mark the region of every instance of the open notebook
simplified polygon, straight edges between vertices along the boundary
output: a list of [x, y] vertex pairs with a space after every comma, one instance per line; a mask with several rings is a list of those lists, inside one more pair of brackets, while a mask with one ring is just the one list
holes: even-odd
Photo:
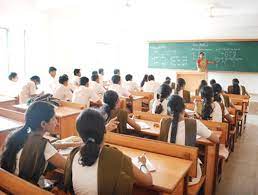
[[[145, 155], [146, 159], [146, 165], [147, 169], [151, 172], [155, 172], [156, 170], [156, 168], [154, 166], [146, 156]], [[139, 170], [142, 164], [138, 161], [138, 157], [133, 157], [132, 160], [133, 164], [139, 168]]]

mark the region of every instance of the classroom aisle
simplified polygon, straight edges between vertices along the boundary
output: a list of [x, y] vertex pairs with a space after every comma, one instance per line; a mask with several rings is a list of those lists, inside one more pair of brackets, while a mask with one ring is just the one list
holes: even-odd
[[217, 190], [217, 195], [258, 195], [258, 96], [252, 98], [249, 113], [247, 120], [247, 127], [244, 133], [241, 137], [237, 142], [235, 146], [235, 151], [231, 155], [228, 162], [225, 165], [224, 174], [220, 183]]

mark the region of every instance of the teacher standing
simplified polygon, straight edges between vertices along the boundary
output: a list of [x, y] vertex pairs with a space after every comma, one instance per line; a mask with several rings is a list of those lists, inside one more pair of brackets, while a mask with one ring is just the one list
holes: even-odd
[[205, 58], [205, 54], [204, 52], [200, 52], [199, 57], [196, 63], [197, 67], [199, 72], [206, 72], [207, 74], [208, 70], [208, 65], [211, 64], [216, 64], [216, 62], [214, 61], [210, 61]]

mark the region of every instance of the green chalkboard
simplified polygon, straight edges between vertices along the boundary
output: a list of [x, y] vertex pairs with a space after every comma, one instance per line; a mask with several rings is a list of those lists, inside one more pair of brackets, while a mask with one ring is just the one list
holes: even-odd
[[149, 43], [149, 68], [155, 68], [178, 69], [196, 70], [196, 63], [200, 51], [205, 52], [206, 59], [217, 62], [215, 65], [209, 65], [209, 70], [216, 71], [227, 71], [250, 72], [258, 72], [258, 41], [240, 41], [224, 42], [177, 42], [159, 43], [157, 42]]

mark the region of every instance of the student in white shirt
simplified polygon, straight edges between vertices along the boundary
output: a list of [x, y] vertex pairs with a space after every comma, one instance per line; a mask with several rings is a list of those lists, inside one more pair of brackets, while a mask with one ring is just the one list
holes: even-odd
[[170, 95], [172, 91], [171, 87], [170, 86], [166, 84], [162, 84], [158, 90], [157, 99], [155, 99], [153, 104], [152, 105], [152, 114], [158, 114], [167, 115], [168, 112], [167, 111], [168, 98]]
[[102, 194], [131, 194], [133, 185], [135, 183], [145, 186], [152, 186], [152, 177], [145, 164], [146, 159], [138, 158], [146, 172], [145, 173], [132, 164], [131, 159], [120, 151], [118, 149], [105, 145], [105, 122], [103, 116], [97, 111], [93, 109], [86, 109], [78, 116], [76, 123], [77, 130], [84, 143], [81, 147], [75, 148], [71, 153], [69, 157], [70, 161], [66, 165], [65, 175], [66, 175], [65, 181], [65, 186], [68, 187], [68, 191], [74, 191], [75, 195], [89, 194], [93, 195]]
[[114, 69], [114, 73], [113, 71], [114, 75], [119, 75], [120, 77], [120, 69]]
[[71, 101], [72, 99], [72, 95], [73, 95], [71, 91], [71, 90], [68, 85], [69, 79], [69, 77], [65, 74], [59, 77], [59, 84], [57, 88], [56, 86], [55, 92], [54, 90], [53, 97], [54, 97], [61, 100], [66, 101]]
[[48, 103], [39, 101], [31, 104], [27, 110], [25, 114], [25, 122], [24, 126], [20, 129], [15, 131], [8, 138], [2, 154], [1, 159], [0, 166], [4, 169], [11, 173], [15, 174], [20, 177], [36, 185], [45, 171], [49, 162], [57, 168], [64, 170], [66, 160], [57, 151], [51, 144], [44, 136], [45, 132], [50, 132], [54, 130], [57, 122], [56, 119], [54, 107]]
[[220, 105], [217, 101], [214, 101], [214, 95], [212, 87], [208, 86], [206, 86], [202, 88], [201, 92], [202, 102], [196, 102], [195, 105], [195, 112], [197, 116], [198, 117], [203, 119], [204, 120], [211, 120], [217, 122], [222, 122], [223, 120], [223, 116], [222, 109]]
[[13, 72], [11, 72], [8, 77], [8, 82], [6, 86], [5, 85], [6, 89], [4, 89], [3, 94], [8, 96], [11, 97], [18, 97], [19, 91], [20, 91], [18, 83], [18, 77], [17, 73]]
[[131, 74], [127, 74], [125, 77], [126, 82], [124, 83], [124, 87], [130, 92], [135, 91], [139, 91], [139, 87], [137, 83], [133, 81], [133, 76]]
[[118, 75], [114, 75], [112, 78], [112, 83], [114, 83], [109, 86], [109, 90], [112, 90], [117, 92], [119, 96], [122, 96], [127, 97], [131, 96], [131, 95], [128, 90], [121, 86], [121, 77]]
[[91, 87], [99, 97], [102, 98], [106, 90], [105, 89], [100, 83], [99, 76], [98, 74], [93, 74], [91, 77], [90, 89]]
[[217, 83], [216, 83], [212, 85], [212, 87], [214, 95], [214, 101], [219, 103], [222, 110], [223, 119], [225, 118], [228, 122], [232, 124], [234, 123], [233, 119], [229, 113], [227, 107], [226, 109], [224, 98], [222, 94], [223, 91], [221, 85]]
[[160, 86], [160, 85], [159, 83], [155, 81], [155, 79], [153, 75], [149, 75], [148, 78], [148, 82], [145, 82], [144, 86], [143, 87], [143, 91], [146, 92], [151, 92], [156, 93]]
[[20, 104], [24, 104], [27, 103], [28, 100], [33, 97], [37, 95], [37, 85], [41, 84], [40, 83], [40, 77], [35, 75], [31, 77], [29, 82], [28, 82], [23, 86], [19, 95], [19, 102]]
[[[161, 134], [165, 134], [164, 139], [167, 138], [167, 140], [163, 140], [161, 141], [166, 141], [169, 143], [173, 143], [183, 145], [194, 146], [196, 137], [196, 135], [206, 138], [212, 141], [212, 142], [219, 143], [219, 138], [214, 134], [202, 123], [198, 120], [192, 119], [186, 119], [184, 118], [185, 114], [185, 108], [184, 101], [181, 96], [176, 95], [172, 95], [169, 99], [168, 105], [169, 111], [172, 117], [172, 121], [170, 125], [165, 128], [167, 129], [160, 129], [162, 130]], [[198, 160], [197, 175], [197, 177], [192, 179], [192, 183], [191, 181], [190, 184], [195, 184], [199, 182], [202, 175], [200, 164], [201, 162], [202, 161]], [[190, 133], [188, 128], [186, 133], [186, 128], [189, 127], [189, 124], [193, 125], [197, 125], [196, 126], [191, 128], [192, 129], [196, 128], [196, 132]], [[194, 136], [192, 137], [185, 137], [187, 136]], [[169, 129], [166, 128], [168, 127]], [[194, 143], [191, 142], [193, 141]]]
[[58, 85], [58, 80], [56, 76], [56, 72], [57, 70], [56, 68], [51, 66], [50, 68], [49, 66], [49, 76], [47, 82], [46, 89], [43, 91], [46, 93], [54, 94], [53, 93], [55, 89]]
[[80, 80], [80, 86], [74, 91], [72, 101], [73, 102], [86, 105], [86, 108], [90, 107], [90, 101], [100, 106], [102, 104], [100, 99], [98, 95], [90, 88], [89, 87], [89, 79], [86, 77], [81, 77]]
[[104, 69], [103, 68], [99, 68], [98, 72], [99, 76], [99, 82], [103, 87], [104, 79]]
[[79, 69], [74, 69], [73, 74], [74, 74], [74, 78], [73, 76], [72, 80], [70, 88], [72, 89], [73, 92], [76, 88], [78, 88], [80, 84], [81, 70]]

